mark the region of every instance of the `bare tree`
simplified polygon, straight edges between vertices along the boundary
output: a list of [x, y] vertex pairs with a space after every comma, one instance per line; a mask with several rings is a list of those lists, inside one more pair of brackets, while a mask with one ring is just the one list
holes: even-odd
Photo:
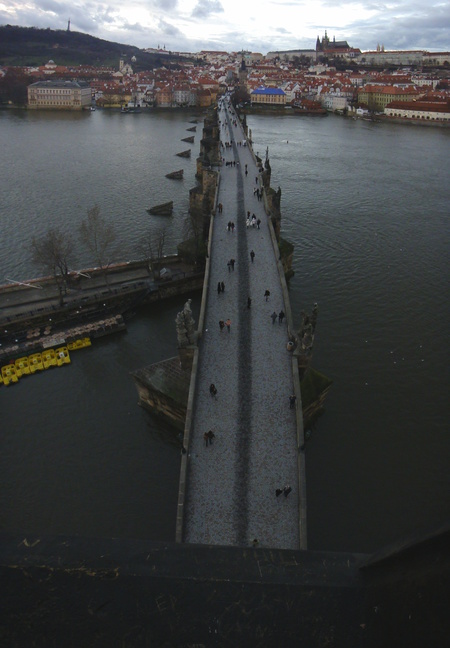
[[67, 294], [67, 285], [69, 278], [69, 266], [73, 259], [73, 241], [71, 237], [62, 233], [58, 228], [53, 228], [40, 238], [33, 237], [30, 247], [32, 255], [32, 261], [41, 268], [43, 272], [52, 275], [58, 288], [60, 304], [63, 305], [63, 292]]
[[138, 245], [138, 251], [146, 261], [155, 279], [159, 276], [160, 262], [163, 256], [163, 251], [165, 242], [166, 232], [166, 228], [160, 228], [155, 231], [148, 231], [146, 235], [143, 237]]
[[106, 283], [108, 284], [108, 279], [107, 270], [111, 262], [110, 254], [112, 245], [117, 237], [113, 226], [106, 221], [100, 214], [100, 208], [96, 205], [87, 211], [87, 218], [82, 221], [80, 228], [80, 238], [92, 254], [97, 265], [101, 269], [104, 274]]
[[201, 212], [196, 212], [190, 211], [183, 224], [183, 234], [184, 240], [181, 245], [184, 249], [184, 254], [191, 263], [197, 264], [203, 264], [207, 253], [207, 244], [209, 224], [209, 219], [205, 218]]

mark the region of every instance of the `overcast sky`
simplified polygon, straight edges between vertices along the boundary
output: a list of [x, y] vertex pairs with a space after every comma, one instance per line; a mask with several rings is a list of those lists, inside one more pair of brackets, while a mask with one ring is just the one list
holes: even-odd
[[160, 46], [172, 51], [195, 52], [205, 49], [212, 50], [239, 51], [243, 49], [265, 54], [270, 50], [313, 49], [318, 35], [322, 37], [326, 29], [330, 39], [347, 40], [350, 46], [366, 50], [376, 49], [378, 43], [388, 49], [426, 49], [432, 51], [448, 51], [450, 47], [450, 0], [259, 0], [111, 0], [107, 2], [87, 0], [0, 0], [0, 24], [57, 29], [66, 29], [69, 17], [72, 31], [80, 31], [100, 38], [143, 48]]

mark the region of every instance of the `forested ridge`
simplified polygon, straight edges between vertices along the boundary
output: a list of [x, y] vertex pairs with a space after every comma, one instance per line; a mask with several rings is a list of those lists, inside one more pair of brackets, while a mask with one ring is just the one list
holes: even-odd
[[[147, 70], [167, 64], [168, 57], [146, 52], [136, 47], [104, 40], [79, 32], [63, 30], [40, 29], [33, 27], [6, 26], [0, 26], [0, 65], [7, 66], [38, 66], [43, 65], [52, 58], [58, 65], [70, 66], [79, 65], [92, 65], [96, 67], [118, 67], [119, 58], [123, 58], [129, 62], [133, 56], [137, 59], [133, 64], [133, 71]], [[177, 57], [172, 56], [171, 61], [176, 63]]]

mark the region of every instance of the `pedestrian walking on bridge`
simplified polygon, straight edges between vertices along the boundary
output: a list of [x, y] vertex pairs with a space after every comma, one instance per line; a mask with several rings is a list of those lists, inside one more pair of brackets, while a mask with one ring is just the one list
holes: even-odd
[[227, 319], [225, 323], [228, 331], [228, 333], [230, 333], [231, 321], [230, 319]]
[[270, 291], [268, 290], [266, 290], [264, 294], [265, 300], [267, 302], [269, 298], [270, 294]]
[[251, 261], [253, 264], [255, 256], [255, 251], [254, 253], [253, 248], [250, 253]]

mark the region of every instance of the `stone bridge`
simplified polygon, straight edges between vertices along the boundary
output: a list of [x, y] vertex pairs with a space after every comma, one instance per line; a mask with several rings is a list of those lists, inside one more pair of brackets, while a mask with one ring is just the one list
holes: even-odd
[[[268, 155], [264, 164], [255, 155], [245, 129], [225, 98], [219, 106], [217, 127], [220, 132], [218, 171], [209, 170], [209, 191], [214, 177], [214, 201], [208, 234], [208, 251], [200, 317], [194, 354], [185, 427], [177, 519], [177, 541], [212, 545], [253, 546], [283, 549], [306, 549], [306, 498], [303, 421], [297, 356], [291, 342], [295, 339], [291, 310], [277, 238], [277, 221], [274, 215], [280, 196], [267, 186]], [[204, 435], [212, 430], [212, 441]], [[211, 383], [218, 393], [210, 394]]]

